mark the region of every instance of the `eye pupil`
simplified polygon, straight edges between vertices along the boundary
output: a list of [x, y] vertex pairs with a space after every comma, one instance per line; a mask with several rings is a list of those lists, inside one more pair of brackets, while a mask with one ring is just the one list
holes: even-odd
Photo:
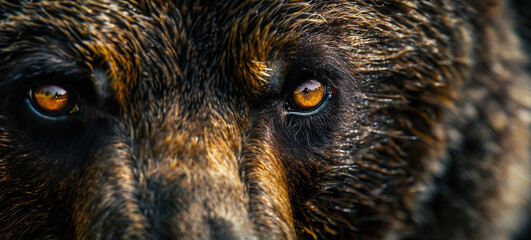
[[321, 82], [314, 80], [310, 80], [301, 84], [292, 92], [291, 99], [294, 107], [300, 110], [308, 110], [317, 107], [322, 101], [325, 95], [325, 86]]
[[38, 109], [44, 113], [51, 114], [57, 114], [64, 113], [69, 111], [71, 106], [71, 99], [69, 91], [62, 87], [57, 85], [45, 85], [39, 87], [32, 90], [31, 96], [34, 104]]

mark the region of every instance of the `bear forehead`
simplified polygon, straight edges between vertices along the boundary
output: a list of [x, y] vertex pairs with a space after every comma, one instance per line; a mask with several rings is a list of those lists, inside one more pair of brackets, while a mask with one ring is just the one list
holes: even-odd
[[50, 53], [50, 59], [62, 59], [67, 66], [74, 62], [90, 70], [95, 77], [94, 82], [103, 86], [111, 85], [117, 98], [123, 103], [127, 101], [126, 97], [132, 94], [130, 89], [139, 88], [139, 94], [147, 94], [145, 90], [152, 89], [158, 91], [172, 90], [195, 91], [208, 88], [199, 86], [211, 85], [213, 89], [220, 90], [233, 86], [251, 95], [260, 93], [269, 88], [271, 65], [281, 57], [281, 51], [301, 37], [303, 23], [311, 20], [307, 5], [298, 1], [279, 2], [275, 1], [224, 1], [208, 2], [124, 1], [113, 2], [101, 1], [38, 1], [27, 3], [17, 12], [12, 13], [4, 25], [12, 24], [20, 33], [16, 40], [20, 43], [20, 36], [36, 49]]

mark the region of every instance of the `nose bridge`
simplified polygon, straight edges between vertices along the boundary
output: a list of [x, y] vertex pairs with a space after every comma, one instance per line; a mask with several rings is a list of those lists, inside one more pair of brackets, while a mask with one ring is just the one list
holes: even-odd
[[147, 208], [159, 213], [158, 216], [148, 216], [154, 227], [161, 235], [170, 238], [178, 237], [184, 239], [233, 239], [237, 236], [251, 236], [253, 227], [250, 225], [247, 211], [248, 199], [238, 172], [238, 166], [239, 150], [243, 135], [233, 121], [219, 115], [214, 110], [210, 110], [207, 117], [197, 122], [197, 116], [189, 116], [178, 118], [166, 118], [165, 122], [150, 127], [151, 131], [157, 131], [157, 134], [148, 134], [152, 136], [150, 148], [143, 144], [137, 151], [149, 151], [149, 154], [142, 154], [146, 159], [140, 160], [140, 181], [142, 200]]
[[174, 159], [172, 164], [177, 164], [183, 167], [193, 167], [197, 166], [202, 169], [209, 169], [224, 172], [237, 172], [237, 165], [241, 144], [243, 141], [243, 126], [242, 121], [237, 120], [242, 117], [236, 115], [228, 116], [224, 116], [219, 112], [225, 112], [221, 109], [215, 109], [212, 107], [202, 107], [194, 112], [173, 110], [169, 112], [162, 123], [158, 124], [153, 124], [150, 128], [150, 146], [143, 151], [149, 151], [150, 155]]
[[[164, 235], [186, 239], [239, 239], [245, 236], [253, 236], [252, 228], [247, 211], [247, 201], [244, 197], [242, 183], [235, 180], [234, 176], [224, 173], [220, 173], [211, 169], [200, 169], [193, 167], [180, 167], [164, 174], [163, 198], [166, 205], [158, 210], [169, 214], [161, 218], [159, 232]], [[158, 178], [162, 176], [158, 174], [152, 174], [150, 181], [154, 181], [153, 177]], [[148, 189], [152, 192], [155, 189]], [[157, 208], [161, 208], [158, 204]]]

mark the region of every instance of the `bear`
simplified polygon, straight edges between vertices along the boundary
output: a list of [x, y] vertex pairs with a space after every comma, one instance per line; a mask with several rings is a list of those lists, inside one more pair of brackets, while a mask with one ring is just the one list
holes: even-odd
[[64, 0], [0, 0], [0, 239], [526, 239], [529, 235], [531, 180], [531, 91], [526, 57], [508, 1], [498, 0], [427, 0], [340, 0], [318, 1], [292, 0], [205, 1], [95, 0], [72, 1]]

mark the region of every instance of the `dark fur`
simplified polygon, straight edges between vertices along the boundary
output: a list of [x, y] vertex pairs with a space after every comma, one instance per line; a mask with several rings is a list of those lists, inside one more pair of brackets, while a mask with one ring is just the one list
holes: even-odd
[[[38, 1], [0, 0], [0, 239], [313, 239], [524, 239], [530, 208], [530, 81], [525, 69], [526, 62], [505, 1], [393, 1], [132, 1]], [[80, 108], [79, 113], [58, 118], [45, 117], [33, 111], [27, 99], [28, 90], [49, 83], [65, 85], [74, 93]], [[306, 116], [293, 115], [286, 109], [287, 96], [299, 84], [313, 78], [329, 85], [333, 96], [319, 112]]]

